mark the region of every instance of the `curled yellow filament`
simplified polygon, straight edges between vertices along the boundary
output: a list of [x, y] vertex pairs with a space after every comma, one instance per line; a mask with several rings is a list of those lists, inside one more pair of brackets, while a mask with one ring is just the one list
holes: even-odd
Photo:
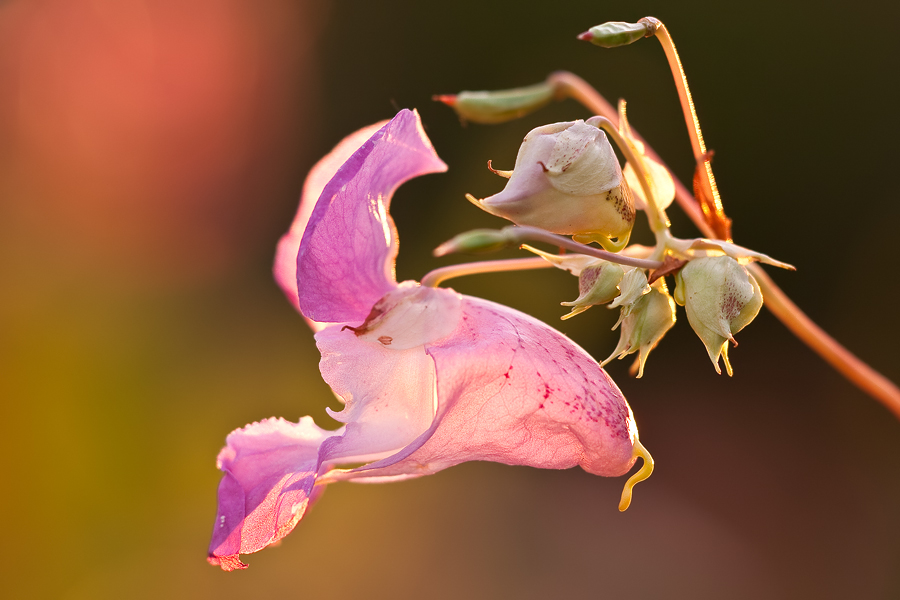
[[654, 467], [654, 461], [652, 457], [645, 447], [641, 444], [639, 440], [635, 440], [633, 448], [633, 455], [643, 459], [642, 467], [626, 481], [619, 505], [619, 510], [624, 511], [630, 506], [632, 495], [632, 490], [634, 485], [649, 478], [653, 471]]

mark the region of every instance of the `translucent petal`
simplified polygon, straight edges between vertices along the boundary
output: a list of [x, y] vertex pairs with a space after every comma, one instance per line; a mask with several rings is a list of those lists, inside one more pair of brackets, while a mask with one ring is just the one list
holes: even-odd
[[460, 297], [453, 290], [429, 288], [400, 288], [399, 292], [407, 292], [405, 301], [396, 303], [389, 309], [385, 319], [366, 331], [332, 326], [316, 334], [317, 345], [322, 353], [320, 368], [325, 380], [345, 402], [344, 411], [337, 413], [329, 411], [332, 417], [346, 424], [346, 433], [328, 441], [323, 447], [321, 459], [326, 463], [344, 463], [377, 460], [408, 445], [432, 425], [436, 409], [434, 363], [425, 350], [426, 345], [444, 338], [453, 332], [461, 318]]
[[316, 426], [311, 417], [305, 417], [297, 424], [280, 419], [268, 419], [234, 431], [227, 438], [226, 445], [218, 456], [217, 467], [224, 472], [218, 491], [218, 510], [209, 552], [209, 562], [228, 570], [246, 568], [237, 555], [257, 551], [279, 540], [290, 532], [324, 488], [315, 488], [319, 447], [324, 440], [338, 432], [325, 431]]
[[[672, 176], [664, 166], [646, 156], [643, 156], [643, 163], [650, 177], [652, 190], [659, 209], [664, 209], [671, 205], [675, 196], [675, 188]], [[646, 210], [646, 203], [643, 190], [634, 168], [630, 163], [626, 163], [623, 172], [625, 178], [634, 195], [634, 204], [637, 209]]]
[[429, 474], [469, 460], [487, 460], [501, 463], [560, 469], [578, 465], [595, 475], [614, 476], [624, 474], [634, 462], [633, 447], [637, 432], [630, 409], [616, 385], [589, 355], [563, 335], [543, 323], [517, 311], [486, 301], [463, 296], [463, 316], [454, 334], [437, 343], [426, 345], [425, 349], [434, 360], [438, 403], [435, 420], [427, 431], [396, 455], [346, 473], [343, 478], [366, 476], [381, 477], [408, 474]]
[[[274, 278], [294, 307], [299, 311], [299, 304], [296, 273], [297, 265], [297, 258], [302, 236], [314, 207], [326, 185], [334, 176], [343, 163], [365, 142], [384, 126], [389, 121], [385, 120], [363, 128], [346, 137], [327, 155], [315, 164], [305, 180], [297, 212], [289, 230], [279, 241], [273, 268]], [[306, 319], [315, 331], [325, 326]]]
[[543, 258], [559, 269], [567, 271], [575, 276], [579, 276], [584, 268], [603, 262], [602, 259], [597, 258], [575, 253], [560, 255], [551, 254], [526, 244], [522, 244], [521, 248], [531, 252]]
[[446, 166], [438, 157], [423, 130], [417, 112], [403, 110], [360, 147], [341, 167], [325, 187], [309, 219], [297, 256], [297, 276], [300, 309], [307, 318], [321, 322], [350, 322], [364, 320], [375, 302], [396, 285], [393, 271], [397, 248], [397, 238], [393, 221], [388, 213], [392, 195], [399, 185], [415, 176], [446, 170]]

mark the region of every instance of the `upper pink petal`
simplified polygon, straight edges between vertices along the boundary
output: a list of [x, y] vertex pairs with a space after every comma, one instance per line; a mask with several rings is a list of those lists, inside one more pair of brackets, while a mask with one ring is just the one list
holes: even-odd
[[437, 156], [422, 128], [418, 113], [403, 109], [358, 149], [341, 167], [325, 187], [309, 219], [297, 256], [297, 276], [300, 311], [309, 319], [320, 322], [351, 322], [364, 320], [375, 302], [396, 285], [393, 271], [397, 250], [397, 235], [389, 211], [391, 196], [399, 185], [416, 176], [446, 170], [446, 166]]
[[[342, 164], [364, 143], [389, 121], [385, 120], [363, 128], [346, 137], [332, 149], [332, 151], [316, 163], [310, 171], [305, 180], [298, 209], [289, 231], [279, 240], [273, 269], [273, 273], [276, 281], [294, 307], [299, 311], [299, 304], [296, 273], [297, 265], [297, 258], [302, 236], [314, 207], [326, 185], [334, 176]], [[322, 327], [310, 322], [314, 329]]]
[[318, 498], [325, 487], [314, 488], [318, 466], [319, 448], [324, 440], [338, 432], [325, 431], [316, 426], [311, 417], [304, 417], [296, 424], [280, 419], [269, 419], [249, 425], [230, 434], [218, 458], [218, 468], [224, 472], [218, 491], [218, 510], [209, 552], [209, 562], [226, 570], [245, 568], [238, 555], [257, 551], [279, 540], [289, 533], [304, 514], [310, 504]]

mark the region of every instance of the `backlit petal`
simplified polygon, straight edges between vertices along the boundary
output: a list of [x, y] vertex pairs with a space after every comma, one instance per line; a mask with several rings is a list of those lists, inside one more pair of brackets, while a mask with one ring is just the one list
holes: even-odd
[[393, 221], [388, 213], [392, 195], [399, 185], [416, 176], [446, 170], [446, 166], [437, 156], [422, 128], [417, 112], [403, 110], [361, 146], [341, 167], [325, 187], [310, 217], [297, 257], [297, 277], [300, 310], [307, 318], [321, 322], [351, 322], [364, 320], [375, 302], [396, 285], [393, 271], [397, 248], [397, 238]]
[[[363, 128], [346, 137], [313, 167], [305, 180], [298, 210], [289, 230], [279, 241], [273, 268], [273, 273], [276, 281], [294, 307], [299, 310], [299, 305], [296, 273], [298, 252], [303, 234], [315, 205], [326, 185], [334, 176], [343, 163], [361, 146], [389, 121], [385, 120]], [[315, 329], [322, 328], [311, 322], [309, 323]]]
[[353, 331], [334, 326], [317, 333], [316, 340], [323, 357], [320, 366], [324, 378], [346, 404], [344, 410], [337, 413], [329, 410], [329, 414], [337, 420], [346, 423], [346, 434], [329, 440], [323, 447], [322, 462], [339, 463], [361, 463], [379, 459], [394, 453], [410, 443], [431, 426], [435, 411], [434, 386], [434, 364], [422, 346], [401, 350], [395, 350], [376, 341], [360, 340]]
[[[643, 163], [650, 177], [650, 184], [658, 209], [664, 209], [670, 206], [675, 196], [674, 180], [668, 170], [659, 163], [648, 157], [642, 156]], [[644, 198], [644, 192], [636, 172], [630, 163], [626, 163], [623, 173], [627, 182], [634, 195], [635, 208], [646, 211], [646, 202]]]
[[469, 460], [486, 460], [508, 464], [560, 469], [578, 465], [595, 475], [614, 476], [624, 474], [634, 462], [632, 451], [637, 432], [630, 409], [618, 388], [593, 359], [569, 339], [539, 321], [517, 311], [487, 301], [463, 296], [463, 315], [454, 334], [425, 348], [435, 363], [438, 410], [430, 428], [399, 453], [334, 478], [376, 477], [429, 474]]
[[354, 463], [377, 460], [394, 453], [409, 445], [432, 425], [436, 409], [434, 362], [425, 347], [439, 342], [454, 332], [462, 318], [462, 297], [453, 290], [437, 288], [420, 287], [412, 282], [406, 282], [375, 304], [384, 311], [375, 319], [355, 328], [332, 326], [318, 333], [315, 338], [322, 355], [320, 369], [325, 380], [347, 405], [341, 413], [328, 412], [333, 418], [346, 424], [346, 433], [323, 444], [321, 459], [323, 464]]
[[227, 443], [218, 456], [218, 468], [224, 472], [218, 491], [218, 510], [209, 552], [209, 562], [226, 570], [245, 568], [238, 555], [257, 551], [279, 540], [289, 533], [300, 520], [311, 503], [317, 499], [324, 487], [314, 488], [318, 463], [319, 447], [325, 439], [337, 433], [323, 430], [315, 425], [311, 417], [304, 417], [297, 424], [280, 419], [268, 419], [234, 431], [227, 438]]

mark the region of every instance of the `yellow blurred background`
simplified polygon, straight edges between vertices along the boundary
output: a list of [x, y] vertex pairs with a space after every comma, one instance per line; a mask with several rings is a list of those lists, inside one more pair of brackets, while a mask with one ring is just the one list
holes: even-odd
[[[468, 204], [463, 195], [490, 196], [503, 184], [483, 167], [511, 168], [521, 137], [535, 125], [590, 116], [571, 101], [499, 127], [463, 126], [431, 94], [532, 84], [557, 68], [577, 71], [611, 100], [626, 97], [632, 122], [685, 181], [693, 163], [673, 85], [659, 45], [650, 40], [614, 51], [575, 41], [575, 35], [599, 22], [657, 16], [669, 25], [685, 64], [737, 242], [799, 266], [798, 272], [772, 274], [814, 319], [895, 382], [900, 380], [896, 256], [898, 87], [897, 5], [877, 2], [758, 2], [746, 7], [708, 1], [671, 2], [462, 0], [453, 3], [341, 0], [8, 0], [0, 4], [0, 451], [0, 510], [6, 519], [0, 544], [0, 596], [16, 598], [398, 598], [897, 598], [900, 593], [900, 423], [824, 365], [764, 311], [731, 352], [735, 378], [718, 377], [684, 317], [650, 357], [643, 380], [629, 379], [626, 360], [608, 368], [629, 399], [658, 469], [623, 515], [615, 509], [623, 480], [475, 463], [412, 482], [380, 486], [334, 485], [280, 547], [248, 556], [249, 570], [228, 574], [206, 564], [205, 554], [215, 512], [215, 457], [229, 430], [266, 417], [311, 415], [333, 427], [323, 408], [336, 402], [319, 376], [313, 338], [270, 279], [275, 243], [290, 223], [306, 170], [340, 138], [403, 107], [416, 107], [449, 172], [409, 182], [395, 196], [394, 213], [401, 235], [398, 276], [413, 279], [456, 258], [433, 260], [429, 250], [461, 230], [502, 224]], [[614, 348], [613, 313], [599, 307], [563, 324], [559, 302], [576, 297], [576, 282], [563, 272], [479, 276], [453, 283], [455, 289], [519, 307], [557, 326], [601, 360]], [[672, 210], [676, 235], [694, 236], [691, 224]]]

